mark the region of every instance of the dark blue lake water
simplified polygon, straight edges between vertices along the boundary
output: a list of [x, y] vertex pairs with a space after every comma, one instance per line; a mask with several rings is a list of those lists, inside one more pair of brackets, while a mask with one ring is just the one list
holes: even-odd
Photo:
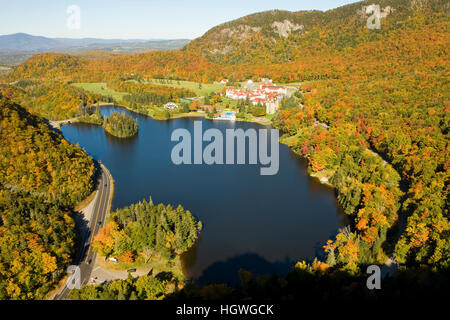
[[235, 282], [239, 268], [262, 274], [275, 272], [283, 276], [295, 262], [322, 254], [322, 247], [327, 240], [336, 233], [344, 219], [338, 208], [333, 190], [321, 184], [307, 175], [305, 162], [284, 145], [279, 145], [280, 167], [278, 174], [273, 176], [260, 176], [260, 165], [174, 165], [171, 160], [171, 151], [176, 143], [171, 141], [171, 133], [178, 128], [184, 128], [193, 133], [194, 121], [202, 121], [203, 129], [216, 128], [222, 131], [232, 128], [264, 128], [257, 124], [240, 122], [216, 121], [194, 118], [176, 119], [168, 121], [158, 121], [114, 107], [106, 107], [101, 110], [105, 116], [115, 109], [130, 114], [138, 120], [139, 132], [137, 136], [125, 139], [116, 138], [106, 133], [101, 127], [84, 124], [74, 124], [63, 126], [62, 131], [66, 139], [81, 146], [94, 158], [103, 162], [109, 169], [115, 181], [115, 190], [113, 202], [113, 210], [151, 197], [155, 203], [180, 204], [191, 212], [203, 222], [203, 231], [197, 244], [183, 259], [186, 274], [201, 283], [224, 281]]

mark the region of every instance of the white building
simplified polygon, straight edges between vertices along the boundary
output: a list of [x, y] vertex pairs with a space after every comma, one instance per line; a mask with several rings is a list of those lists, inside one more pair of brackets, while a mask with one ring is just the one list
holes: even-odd
[[172, 109], [177, 109], [179, 107], [176, 103], [172, 102], [170, 102], [165, 105], [164, 106], [165, 109], [174, 110]]
[[284, 97], [289, 96], [288, 87], [278, 86], [270, 83], [266, 84], [261, 84], [258, 89], [251, 90], [227, 88], [225, 92], [226, 97], [235, 100], [245, 100], [249, 99], [254, 106], [260, 104], [266, 106], [266, 114], [274, 114], [279, 108], [279, 103]]
[[266, 102], [266, 114], [274, 114], [279, 108], [279, 101], [277, 100], [273, 101], [270, 101]]
[[270, 93], [276, 93], [283, 96], [287, 96], [288, 94], [287, 88], [285, 87], [273, 85], [261, 85], [260, 88], [262, 90], [265, 92]]

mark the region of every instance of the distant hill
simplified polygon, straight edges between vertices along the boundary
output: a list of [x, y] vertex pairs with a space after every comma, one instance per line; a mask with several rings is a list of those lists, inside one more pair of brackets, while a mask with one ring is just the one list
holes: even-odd
[[24, 52], [33, 51], [37, 52], [48, 51], [73, 51], [80, 50], [84, 48], [88, 50], [121, 50], [122, 48], [135, 49], [154, 49], [163, 50], [180, 48], [187, 44], [190, 40], [186, 39], [167, 40], [163, 39], [148, 40], [142, 39], [110, 39], [88, 38], [75, 39], [69, 38], [49, 38], [41, 36], [35, 36], [23, 33], [18, 33], [9, 35], [0, 35], [0, 52]]
[[58, 40], [44, 37], [40, 36], [33, 36], [28, 34], [22, 33], [16, 33], [18, 34], [4, 35], [0, 36], [0, 50], [4, 52], [9, 51], [39, 51], [52, 49], [61, 46], [61, 44]]
[[[252, 77], [271, 77], [276, 81], [299, 81], [320, 79], [341, 76], [343, 71], [354, 67], [343, 68], [334, 62], [339, 61], [350, 62], [357, 56], [372, 58], [378, 63], [389, 54], [406, 59], [415, 45], [422, 45], [430, 50], [438, 44], [435, 40], [443, 31], [448, 20], [449, 2], [445, 0], [382, 0], [378, 2], [381, 8], [381, 30], [368, 30], [367, 23], [369, 16], [365, 11], [372, 2], [368, 0], [348, 5], [324, 12], [320, 11], [304, 11], [294, 12], [274, 10], [254, 14], [214, 27], [199, 38], [192, 41], [181, 50], [155, 51], [131, 55], [109, 56], [106, 50], [75, 56], [56, 54], [42, 54], [34, 57], [15, 69], [9, 76], [10, 80], [45, 78], [49, 79], [72, 80], [80, 82], [101, 81], [117, 78], [121, 74], [137, 74], [148, 77], [163, 77], [208, 82], [232, 77], [238, 81]], [[121, 43], [122, 48], [132, 51], [134, 47], [145, 43]], [[399, 47], [398, 41], [409, 42], [405, 47]], [[373, 45], [377, 48], [384, 47], [383, 51], [373, 51]], [[413, 34], [412, 40], [405, 40]]]
[[31, 57], [33, 54], [50, 51], [55, 52], [75, 54], [82, 54], [88, 51], [107, 51], [111, 52], [115, 55], [119, 54], [144, 52], [154, 50], [167, 50], [180, 49], [191, 41], [187, 39], [176, 39], [172, 40], [160, 39], [149, 40], [139, 39], [132, 39], [128, 40], [120, 39], [109, 39], [87, 38], [78, 39], [64, 38], [51, 38], [40, 36], [35, 36], [23, 33], [17, 33], [9, 35], [0, 35], [0, 65], [17, 65]]

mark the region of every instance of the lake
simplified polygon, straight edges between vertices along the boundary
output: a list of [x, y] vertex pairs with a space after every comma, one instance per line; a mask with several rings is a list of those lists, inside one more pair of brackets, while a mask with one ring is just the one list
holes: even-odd
[[298, 260], [307, 260], [323, 255], [322, 247], [344, 223], [344, 218], [337, 204], [333, 190], [308, 176], [306, 162], [284, 145], [279, 145], [279, 172], [275, 176], [260, 176], [260, 165], [174, 165], [171, 160], [171, 152], [176, 143], [171, 141], [171, 133], [178, 128], [184, 128], [193, 133], [194, 121], [202, 121], [203, 130], [214, 128], [221, 130], [240, 128], [246, 130], [250, 128], [264, 128], [258, 124], [242, 122], [214, 121], [198, 118], [189, 118], [160, 121], [117, 107], [103, 107], [102, 114], [107, 115], [114, 110], [128, 113], [138, 120], [139, 132], [136, 136], [124, 139], [116, 138], [106, 133], [101, 127], [85, 124], [70, 124], [62, 127], [63, 136], [69, 141], [78, 144], [97, 160], [101, 160], [110, 171], [115, 181], [113, 210], [151, 197], [155, 203], [181, 205], [203, 222], [203, 229], [197, 245], [182, 257], [183, 264], [186, 275], [201, 284], [224, 281], [233, 284], [237, 282], [237, 271], [242, 268], [257, 274], [276, 273], [283, 277]]

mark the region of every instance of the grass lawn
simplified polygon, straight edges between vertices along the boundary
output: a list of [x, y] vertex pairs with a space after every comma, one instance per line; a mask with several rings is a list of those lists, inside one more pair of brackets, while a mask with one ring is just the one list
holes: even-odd
[[189, 89], [195, 92], [197, 96], [203, 96], [208, 95], [212, 92], [219, 91], [226, 86], [223, 84], [201, 84], [201, 88], [199, 88], [199, 83], [190, 81], [164, 80], [163, 79], [164, 83], [160, 83], [161, 79], [146, 79], [145, 82], [154, 84], [161, 85], [178, 88], [184, 88]]
[[225, 97], [223, 97], [222, 100], [223, 101], [216, 104], [219, 106], [226, 107], [234, 109], [237, 108], [238, 102], [237, 100], [233, 100], [229, 98]]
[[123, 93], [112, 90], [107, 88], [107, 83], [73, 83], [72, 85], [94, 93], [101, 94], [105, 96], [110, 96], [116, 100], [121, 100], [123, 96], [127, 94], [128, 93]]
[[297, 144], [298, 140], [297, 134], [293, 136], [285, 135], [280, 138], [280, 143], [284, 144], [290, 147], [292, 147]]

